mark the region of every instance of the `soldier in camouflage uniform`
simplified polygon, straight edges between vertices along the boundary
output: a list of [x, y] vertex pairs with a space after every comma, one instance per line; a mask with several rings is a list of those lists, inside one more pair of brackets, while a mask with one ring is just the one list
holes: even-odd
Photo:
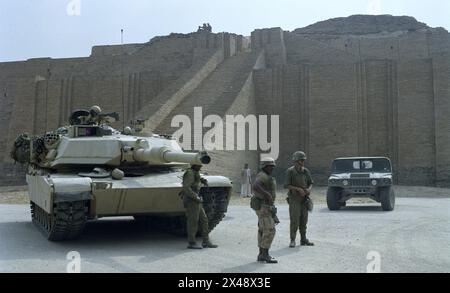
[[272, 173], [275, 166], [275, 160], [268, 158], [261, 161], [261, 171], [257, 176], [253, 186], [254, 196], [252, 199], [252, 207], [255, 211], [258, 217], [258, 238], [259, 254], [257, 260], [268, 263], [278, 263], [278, 261], [269, 255], [269, 250], [273, 241], [276, 232], [275, 225], [276, 225], [273, 214], [275, 208], [274, 204], [276, 197], [276, 182], [274, 177], [272, 177]]
[[[207, 185], [207, 180], [201, 177], [200, 173], [201, 165], [192, 165], [190, 169], [186, 170], [183, 176], [183, 189], [181, 193], [186, 211], [188, 242], [189, 243], [188, 248], [191, 249], [213, 248], [217, 248], [217, 245], [212, 244], [209, 239], [209, 233], [208, 220], [202, 204], [203, 200], [199, 194], [201, 184]], [[198, 231], [199, 225], [200, 223], [200, 230], [203, 241], [202, 246], [199, 246], [196, 242], [196, 235]]]
[[306, 202], [311, 193], [313, 182], [310, 171], [304, 167], [307, 158], [305, 152], [296, 152], [293, 156], [293, 160], [296, 165], [288, 169], [286, 173], [286, 177], [285, 188], [289, 189], [288, 197], [290, 218], [290, 235], [291, 241], [289, 247], [296, 247], [296, 239], [297, 231], [300, 230], [301, 240], [301, 246], [313, 246], [314, 244], [309, 241], [306, 237], [308, 218], [308, 210]]

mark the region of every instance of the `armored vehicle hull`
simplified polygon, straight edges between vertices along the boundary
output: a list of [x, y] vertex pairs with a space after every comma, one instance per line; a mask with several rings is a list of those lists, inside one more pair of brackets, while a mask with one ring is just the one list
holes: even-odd
[[[182, 188], [182, 172], [172, 172], [170, 173], [153, 173], [137, 177], [126, 177], [119, 181], [108, 178], [81, 178], [73, 174], [57, 174], [44, 176], [38, 175], [27, 175], [31, 205], [31, 212], [33, 221], [50, 241], [58, 241], [74, 239], [80, 235], [87, 221], [104, 217], [133, 216], [138, 220], [156, 221], [160, 224], [170, 225], [170, 230], [181, 234], [185, 232], [185, 209], [179, 195]], [[226, 213], [229, 202], [232, 185], [229, 179], [219, 176], [204, 176], [208, 181], [209, 186], [201, 189], [200, 193], [204, 200], [203, 204], [209, 220], [210, 231], [222, 220]]]
[[383, 211], [392, 211], [395, 207], [395, 195], [393, 185], [392, 165], [388, 158], [380, 157], [357, 157], [355, 158], [339, 158], [334, 161], [332, 167], [332, 173], [328, 180], [327, 201], [328, 208], [333, 211], [339, 210], [346, 205], [346, 202], [352, 198], [369, 198], [381, 204]]

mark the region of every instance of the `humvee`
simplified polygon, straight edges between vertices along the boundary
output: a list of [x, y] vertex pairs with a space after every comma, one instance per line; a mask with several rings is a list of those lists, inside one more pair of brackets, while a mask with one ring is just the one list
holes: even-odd
[[333, 161], [331, 171], [331, 175], [328, 180], [327, 201], [328, 208], [332, 211], [336, 211], [346, 206], [346, 202], [352, 198], [369, 198], [381, 204], [383, 211], [393, 211], [395, 206], [395, 195], [393, 185], [392, 165], [390, 159], [385, 157], [350, 157], [348, 158], [338, 158]]

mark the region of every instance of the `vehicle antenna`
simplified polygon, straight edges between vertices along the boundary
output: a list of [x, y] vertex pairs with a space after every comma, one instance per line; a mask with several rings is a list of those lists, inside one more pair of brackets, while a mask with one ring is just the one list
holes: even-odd
[[123, 35], [124, 31], [125, 30], [121, 29], [121, 56], [121, 88], [122, 108], [122, 122], [123, 126], [122, 130], [124, 131], [125, 127], [125, 109], [124, 90], [124, 59], [125, 57], [124, 52]]

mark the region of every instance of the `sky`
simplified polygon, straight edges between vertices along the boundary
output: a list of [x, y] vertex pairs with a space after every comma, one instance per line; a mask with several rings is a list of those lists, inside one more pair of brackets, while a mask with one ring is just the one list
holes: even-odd
[[214, 32], [231, 32], [248, 36], [256, 28], [280, 27], [289, 31], [331, 18], [349, 16], [355, 14], [377, 14], [410, 15], [432, 27], [443, 27], [450, 31], [450, 0], [314, 0], [223, 0], [162, 0], [158, 1], [148, 0], [0, 0], [0, 62], [22, 60], [43, 57], [61, 58], [90, 56], [91, 46], [121, 44], [121, 29], [124, 29], [124, 43], [145, 43], [155, 36], [167, 35], [173, 32], [180, 33], [188, 33], [196, 30], [198, 26], [206, 22], [211, 24]]

